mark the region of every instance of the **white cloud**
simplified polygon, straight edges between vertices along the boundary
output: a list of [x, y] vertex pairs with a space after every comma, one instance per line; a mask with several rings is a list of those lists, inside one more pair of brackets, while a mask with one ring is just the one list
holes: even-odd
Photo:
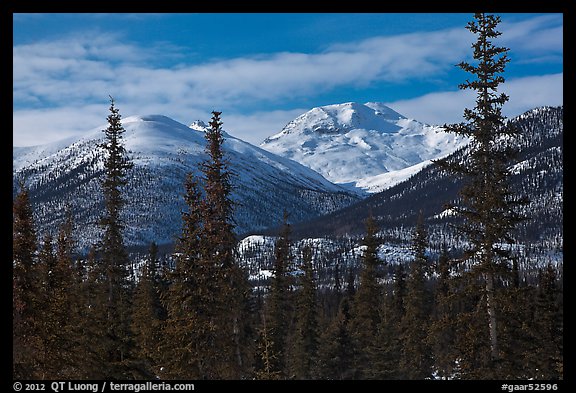
[[[233, 135], [255, 143], [279, 131], [286, 122], [301, 113], [299, 99], [310, 98], [337, 88], [362, 88], [384, 81], [394, 87], [405, 82], [415, 80], [431, 84], [431, 80], [440, 80], [454, 69], [454, 64], [468, 56], [473, 36], [459, 28], [384, 37], [375, 37], [357, 42], [334, 45], [319, 53], [301, 53], [283, 52], [190, 64], [180, 62], [167, 68], [166, 59], [183, 61], [181, 48], [155, 43], [142, 47], [126, 42], [122, 36], [94, 31], [80, 34], [76, 32], [65, 38], [13, 46], [14, 145], [39, 144], [61, 135], [77, 134], [105, 123], [108, 94], [115, 97], [123, 115], [161, 113], [184, 123], [200, 118], [207, 120], [212, 109], [222, 110], [228, 128]], [[562, 56], [562, 35], [557, 16], [542, 16], [522, 22], [504, 24], [509, 44], [519, 48], [515, 53], [526, 61], [541, 61]], [[464, 104], [460, 92], [442, 92], [392, 103], [393, 107], [409, 116], [432, 123], [447, 121], [461, 115]], [[536, 101], [542, 102], [548, 94], [551, 101], [562, 94], [550, 87], [551, 76], [530, 81], [541, 88], [533, 98], [521, 92], [523, 85], [517, 84], [518, 95], [511, 93], [510, 108], [525, 107]], [[282, 106], [283, 110], [262, 110], [275, 105]], [[516, 86], [511, 80], [507, 85]], [[551, 81], [557, 84], [559, 77]]]
[[[405, 116], [430, 124], [454, 123], [463, 121], [463, 114], [464, 108], [473, 108], [475, 104], [475, 93], [469, 90], [463, 90], [432, 93], [411, 99], [386, 103]], [[503, 114], [509, 117], [513, 117], [533, 108], [541, 106], [552, 106], [563, 105], [563, 73], [549, 75], [533, 76], [508, 80], [502, 85], [500, 90], [510, 96], [509, 101], [503, 105]]]
[[[14, 121], [13, 146], [30, 146], [43, 144], [74, 136], [79, 138], [83, 135], [98, 127], [105, 128], [108, 111], [108, 103], [103, 100], [102, 104], [77, 107], [67, 107], [48, 109], [36, 109], [15, 111], [13, 117]], [[265, 138], [278, 132], [291, 120], [310, 109], [308, 108], [297, 108], [289, 110], [262, 111], [248, 114], [228, 112], [223, 113], [224, 129], [230, 134], [258, 146]], [[154, 105], [137, 108], [133, 105], [124, 105], [122, 101], [115, 101], [123, 118], [134, 115], [155, 114], [163, 114], [187, 125], [196, 120], [201, 120], [207, 123], [211, 116], [211, 110], [190, 110], [185, 113], [186, 119], [180, 119], [177, 113], [173, 113], [173, 108]]]
[[154, 58], [159, 55], [158, 51], [123, 43], [118, 36], [94, 32], [54, 41], [15, 46], [13, 56], [14, 78], [14, 97], [24, 102], [45, 101], [59, 104], [71, 99], [89, 101], [113, 91], [124, 92], [129, 100], [153, 99], [186, 102], [190, 105], [209, 103], [220, 105], [227, 103], [241, 105], [246, 103], [265, 102], [295, 99], [342, 86], [365, 86], [374, 81], [397, 81], [424, 77], [451, 67], [453, 62], [467, 48], [460, 35], [454, 29], [440, 32], [408, 34], [392, 37], [370, 39], [353, 44], [335, 46], [322, 53], [278, 53], [193, 64], [180, 64], [171, 68], [154, 67]]
[[282, 128], [290, 121], [309, 110], [311, 108], [300, 108], [289, 110], [279, 110], [264, 112], [258, 112], [247, 115], [243, 114], [233, 114], [229, 115], [223, 114], [223, 118], [226, 122], [222, 127], [232, 135], [258, 146], [266, 138], [281, 131]]
[[30, 146], [43, 144], [74, 136], [80, 136], [98, 126], [106, 123], [107, 109], [107, 105], [66, 106], [57, 108], [22, 110], [14, 111], [13, 116], [13, 146]]
[[513, 48], [512, 53], [519, 52], [528, 52], [533, 55], [539, 53], [562, 53], [563, 49], [563, 18], [562, 14], [552, 14], [548, 15], [537, 16], [523, 21], [510, 23], [503, 20], [501, 27], [502, 35], [499, 44]]
[[[25, 146], [41, 144], [75, 135], [80, 136], [96, 127], [104, 126], [108, 108], [107, 102], [103, 100], [101, 104], [47, 109], [18, 110], [14, 112], [14, 146]], [[474, 92], [461, 90], [427, 94], [416, 98], [386, 103], [403, 115], [431, 124], [441, 124], [463, 121], [462, 115], [465, 107], [473, 108], [475, 98]], [[501, 90], [510, 96], [510, 101], [504, 105], [503, 112], [508, 117], [513, 117], [535, 107], [546, 105], [554, 106], [563, 104], [563, 74], [551, 74], [553, 75], [534, 76], [507, 80], [502, 86]], [[230, 134], [257, 145], [265, 138], [278, 132], [291, 120], [310, 108], [297, 108], [288, 110], [260, 111], [247, 114], [239, 112], [229, 111], [223, 112], [224, 127]], [[116, 100], [124, 118], [136, 114], [164, 114], [186, 124], [198, 119], [208, 122], [211, 109], [221, 109], [214, 107], [208, 107], [204, 110], [195, 109], [175, 108], [169, 103], [160, 104], [150, 103], [141, 107], [122, 100]], [[181, 118], [183, 112], [186, 118]]]

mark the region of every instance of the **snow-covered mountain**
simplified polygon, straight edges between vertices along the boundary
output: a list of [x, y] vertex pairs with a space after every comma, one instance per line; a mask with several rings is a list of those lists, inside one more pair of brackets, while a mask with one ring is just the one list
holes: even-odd
[[[528, 206], [522, 207], [520, 213], [530, 218], [520, 224], [518, 230], [518, 239], [533, 244], [542, 244], [542, 250], [562, 250], [563, 234], [563, 107], [541, 107], [526, 112], [510, 120], [511, 125], [519, 130], [519, 135], [507, 141], [519, 150], [517, 158], [509, 165], [511, 189], [514, 194], [527, 197], [531, 201]], [[412, 226], [416, 224], [419, 214], [423, 214], [430, 233], [436, 231], [436, 242], [444, 241], [450, 237], [446, 223], [455, 219], [454, 215], [444, 207], [446, 203], [459, 199], [458, 193], [463, 183], [435, 165], [428, 165], [404, 181], [380, 193], [374, 194], [351, 206], [305, 223], [295, 224], [292, 228], [294, 237], [344, 236], [361, 235], [365, 232], [365, 220], [369, 214], [375, 218], [380, 228], [387, 228], [393, 234], [386, 234], [386, 238], [394, 238], [396, 232], [407, 231], [405, 239], [410, 241], [412, 234]], [[467, 146], [451, 155], [451, 160], [463, 160], [470, 152]]]
[[[396, 184], [418, 171], [432, 160], [448, 155], [468, 143], [467, 139], [443, 132], [442, 127], [429, 125], [405, 117], [383, 104], [371, 102], [364, 104], [350, 102], [314, 108], [298, 117], [286, 125], [281, 132], [266, 139], [260, 146], [268, 151], [294, 160], [315, 170], [334, 183], [352, 186], [368, 192], [377, 192]], [[383, 174], [397, 172], [390, 177]]]
[[[172, 242], [179, 233], [181, 222], [180, 214], [183, 207], [183, 184], [186, 173], [191, 172], [199, 175], [198, 164], [206, 158], [204, 151], [205, 141], [203, 133], [207, 126], [203, 122], [197, 121], [188, 126], [161, 115], [127, 117], [121, 121], [125, 129], [124, 144], [135, 165], [126, 188], [127, 206], [124, 217], [127, 225], [126, 241], [127, 245], [144, 245], [154, 241], [160, 244]], [[263, 229], [280, 223], [284, 209], [290, 213], [293, 222], [314, 217], [343, 207], [358, 200], [357, 196], [330, 182], [317, 173], [298, 163], [275, 155], [225, 133], [224, 149], [233, 173], [233, 199], [237, 204], [235, 217], [238, 233]], [[80, 139], [71, 138], [43, 146], [13, 147], [13, 182], [23, 179], [30, 191], [39, 233], [55, 230], [62, 219], [67, 204], [72, 207], [81, 245], [87, 247], [99, 239], [97, 223], [103, 207], [99, 180], [103, 173], [104, 152], [98, 145], [103, 139], [104, 125], [89, 132]]]

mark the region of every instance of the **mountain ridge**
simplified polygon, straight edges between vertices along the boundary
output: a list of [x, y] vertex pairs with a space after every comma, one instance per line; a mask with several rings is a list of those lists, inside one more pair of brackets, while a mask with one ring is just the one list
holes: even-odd
[[[172, 242], [179, 233], [181, 222], [180, 213], [185, 206], [182, 200], [184, 179], [189, 171], [200, 177], [199, 164], [206, 158], [204, 137], [201, 123], [195, 122], [195, 129], [162, 115], [128, 116], [122, 120], [125, 130], [124, 145], [135, 167], [128, 177], [129, 186], [124, 191], [127, 198], [124, 220], [126, 224], [126, 241], [128, 245]], [[81, 231], [81, 245], [84, 249], [99, 239], [96, 223], [103, 206], [99, 180], [102, 176], [104, 151], [99, 145], [103, 139], [103, 126], [91, 130], [82, 137], [74, 140], [69, 138], [48, 145], [25, 148], [13, 148], [13, 190], [17, 189], [18, 181], [23, 180], [31, 193], [31, 201], [36, 209], [35, 218], [41, 232], [54, 230], [62, 220], [66, 205], [70, 205], [75, 213], [74, 218]], [[225, 141], [223, 147], [233, 175], [233, 199], [236, 203], [237, 232], [241, 233], [264, 228], [281, 222], [283, 211], [288, 205], [294, 218], [299, 220], [322, 214], [358, 200], [358, 196], [337, 185], [331, 183], [315, 172], [293, 161], [275, 155], [232, 136], [224, 132]]]
[[[563, 107], [553, 107], [545, 106], [530, 110], [511, 119], [510, 122], [521, 130], [520, 135], [511, 141], [520, 149], [518, 157], [510, 166], [512, 191], [521, 195], [528, 196], [531, 202], [522, 213], [529, 217], [529, 220], [520, 224], [518, 233], [521, 239], [544, 244], [543, 248], [550, 247], [562, 247], [563, 197]], [[392, 230], [404, 230], [413, 226], [421, 210], [428, 224], [444, 234], [450, 229], [448, 223], [454, 220], [443, 208], [444, 204], [456, 198], [463, 181], [453, 179], [443, 172], [435, 165], [427, 165], [404, 181], [342, 209], [307, 222], [293, 224], [293, 235], [298, 238], [307, 238], [323, 236], [357, 236], [364, 231], [364, 220], [372, 213], [380, 227]], [[467, 150], [465, 145], [451, 155], [452, 159], [463, 159]], [[273, 234], [275, 229], [262, 234]]]
[[[377, 175], [376, 189], [386, 182], [394, 185], [362, 199], [356, 194], [347, 191], [344, 184], [333, 184], [319, 174], [287, 158], [281, 157], [225, 133], [224, 147], [235, 174], [233, 199], [237, 202], [236, 218], [238, 235], [251, 234], [274, 234], [285, 210], [290, 213], [295, 236], [301, 237], [336, 236], [361, 233], [364, 229], [362, 220], [371, 209], [382, 226], [408, 225], [418, 212], [410, 205], [417, 205], [425, 210], [430, 220], [438, 225], [450, 219], [439, 207], [456, 195], [458, 183], [440, 175], [429, 159], [401, 170]], [[126, 190], [130, 207], [124, 216], [127, 226], [128, 245], [145, 245], [152, 241], [162, 244], [171, 244], [179, 233], [184, 177], [190, 171], [199, 176], [198, 165], [204, 158], [204, 132], [207, 126], [203, 121], [194, 121], [188, 126], [162, 115], [128, 116], [122, 121], [126, 129], [125, 144], [137, 167], [130, 175], [131, 188]], [[103, 150], [97, 146], [103, 135], [101, 126], [74, 140], [70, 138], [47, 145], [13, 148], [13, 190], [22, 179], [30, 190], [39, 232], [54, 231], [63, 220], [66, 206], [70, 204], [75, 212], [76, 225], [80, 228], [84, 248], [98, 239], [97, 219], [102, 207], [99, 179], [103, 172]], [[527, 231], [537, 233], [542, 225], [547, 237], [561, 237], [554, 225], [554, 221], [562, 220], [561, 204], [562, 165], [558, 157], [562, 156], [563, 107], [545, 107], [533, 109], [511, 120], [522, 124], [530, 136], [520, 141], [524, 157], [511, 168], [516, 186], [525, 193], [534, 193], [537, 203], [533, 208], [539, 219]], [[452, 154], [462, 154], [465, 145]], [[524, 176], [529, 183], [519, 182]], [[367, 180], [363, 187], [371, 187]]]

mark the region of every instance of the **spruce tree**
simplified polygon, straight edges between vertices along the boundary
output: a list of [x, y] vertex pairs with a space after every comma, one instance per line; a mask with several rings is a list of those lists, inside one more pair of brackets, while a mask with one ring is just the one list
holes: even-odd
[[66, 218], [60, 228], [56, 242], [56, 250], [49, 259], [47, 275], [47, 285], [45, 285], [46, 297], [44, 317], [45, 325], [45, 338], [46, 370], [50, 378], [72, 379], [78, 377], [78, 363], [80, 359], [78, 352], [79, 339], [82, 333], [78, 328], [80, 321], [77, 302], [79, 294], [79, 287], [74, 279], [75, 273], [73, 269], [73, 250], [74, 244], [72, 234], [73, 230], [72, 215], [69, 209], [66, 210]]
[[350, 301], [348, 297], [344, 297], [340, 303], [337, 314], [320, 337], [320, 345], [318, 350], [319, 372], [319, 378], [323, 379], [340, 380], [344, 380], [353, 379], [356, 375], [356, 371], [354, 367], [354, 357], [355, 353], [353, 339], [350, 329], [350, 322], [351, 318], [350, 309]]
[[433, 366], [436, 373], [436, 378], [442, 379], [446, 379], [450, 377], [454, 374], [455, 362], [457, 355], [454, 349], [454, 328], [453, 321], [455, 317], [453, 310], [454, 295], [451, 283], [452, 278], [450, 268], [451, 262], [450, 257], [446, 243], [443, 242], [440, 255], [435, 266], [435, 272], [437, 277], [434, 289], [434, 304], [433, 304], [427, 342], [430, 347], [431, 353], [434, 361]]
[[288, 213], [284, 211], [283, 218], [283, 223], [280, 235], [275, 242], [274, 251], [274, 261], [272, 282], [270, 288], [269, 298], [267, 302], [268, 324], [270, 331], [269, 335], [272, 343], [272, 351], [275, 355], [272, 369], [284, 376], [286, 369], [287, 338], [289, 333], [292, 319], [292, 308], [291, 303], [292, 295], [290, 287], [291, 283], [289, 273], [291, 269], [293, 256], [291, 250], [291, 242], [290, 237], [291, 231], [291, 227], [288, 221]]
[[293, 375], [298, 379], [313, 379], [316, 371], [317, 354], [318, 346], [318, 322], [317, 318], [318, 312], [316, 294], [316, 282], [312, 262], [312, 249], [306, 245], [302, 251], [302, 263], [301, 268], [303, 272], [300, 282], [300, 288], [297, 294], [296, 325], [295, 337], [293, 338], [292, 365]]
[[235, 256], [236, 238], [234, 232], [234, 204], [232, 198], [232, 172], [223, 148], [224, 138], [222, 129], [221, 112], [213, 111], [209, 129], [204, 133], [207, 142], [206, 149], [209, 158], [201, 167], [204, 183], [203, 224], [203, 243], [201, 247], [203, 260], [215, 268], [216, 290], [214, 306], [217, 310], [218, 342], [221, 346], [216, 353], [223, 358], [220, 362], [217, 357], [212, 362], [218, 378], [237, 379], [244, 375], [249, 367], [251, 332], [248, 320], [250, 290], [245, 271], [237, 262]]
[[413, 239], [413, 246], [414, 258], [410, 266], [410, 270], [407, 282], [407, 293], [404, 301], [405, 311], [401, 321], [402, 329], [402, 349], [401, 366], [404, 376], [409, 379], [425, 379], [431, 376], [431, 366], [430, 349], [426, 342], [430, 313], [431, 296], [426, 286], [427, 282], [426, 273], [429, 269], [429, 264], [426, 252], [428, 241], [428, 235], [424, 226], [422, 213], [420, 213]]
[[41, 301], [41, 292], [39, 287], [40, 279], [37, 269], [36, 255], [37, 247], [37, 241], [32, 209], [30, 203], [28, 190], [23, 185], [13, 200], [13, 315], [13, 378], [18, 379], [37, 379], [42, 377], [42, 371], [40, 367], [40, 357], [42, 349], [39, 321], [41, 321], [42, 306]]
[[158, 363], [159, 359], [160, 344], [162, 335], [162, 325], [165, 318], [165, 311], [161, 303], [160, 296], [161, 286], [158, 271], [158, 263], [157, 256], [158, 248], [156, 243], [152, 242], [150, 248], [149, 256], [142, 267], [140, 276], [134, 292], [134, 296], [132, 316], [132, 330], [134, 334], [134, 356], [139, 362], [139, 367], [144, 374], [148, 373], [153, 376], [158, 375], [159, 371]]
[[104, 130], [105, 140], [101, 146], [106, 152], [104, 164], [104, 178], [102, 182], [102, 187], [104, 198], [104, 214], [100, 222], [103, 229], [103, 235], [100, 246], [102, 259], [100, 263], [102, 271], [102, 280], [101, 284], [104, 288], [104, 306], [102, 310], [105, 314], [104, 325], [100, 326], [103, 340], [102, 355], [108, 367], [105, 372], [111, 377], [127, 377], [125, 370], [131, 344], [130, 317], [131, 282], [129, 278], [129, 261], [123, 238], [123, 231], [125, 227], [121, 214], [125, 199], [122, 194], [122, 187], [126, 185], [128, 172], [133, 166], [128, 157], [122, 142], [124, 132], [119, 111], [115, 106], [111, 96], [110, 113], [107, 118], [109, 126]]
[[360, 275], [360, 283], [353, 302], [351, 326], [355, 347], [358, 351], [355, 361], [357, 370], [359, 371], [359, 378], [363, 378], [371, 373], [375, 349], [374, 347], [380, 322], [380, 306], [382, 298], [382, 288], [378, 282], [379, 268], [382, 263], [378, 257], [377, 252], [379, 241], [376, 235], [377, 231], [376, 223], [371, 215], [366, 221], [366, 234], [363, 241], [365, 248], [362, 258], [362, 269]]
[[250, 329], [247, 318], [249, 289], [245, 273], [237, 263], [234, 255], [236, 242], [233, 230], [231, 190], [231, 176], [222, 146], [224, 140], [219, 116], [221, 112], [213, 112], [210, 128], [205, 134], [207, 141], [206, 151], [208, 158], [201, 166], [204, 194], [200, 192], [198, 184], [191, 174], [187, 175], [185, 200], [188, 210], [182, 214], [183, 222], [182, 234], [177, 243], [176, 250], [178, 255], [175, 270], [169, 274], [170, 285], [163, 299], [167, 312], [167, 318], [164, 330], [163, 352], [170, 355], [163, 360], [165, 366], [161, 373], [164, 378], [193, 379], [238, 379], [245, 375], [250, 366]]
[[508, 61], [507, 48], [495, 46], [492, 41], [502, 34], [496, 30], [500, 17], [478, 13], [473, 22], [469, 22], [466, 28], [478, 37], [473, 46], [473, 57], [477, 65], [460, 62], [459, 67], [476, 78], [460, 85], [461, 89], [475, 90], [477, 94], [476, 105], [473, 109], [464, 109], [464, 122], [445, 126], [445, 130], [471, 138], [468, 158], [461, 162], [450, 161], [446, 159], [438, 161], [442, 167], [464, 179], [465, 183], [460, 192], [460, 203], [447, 206], [463, 218], [463, 224], [458, 227], [459, 232], [466, 238], [468, 246], [463, 259], [467, 262], [472, 272], [471, 279], [480, 281], [482, 293], [478, 300], [484, 302], [482, 308], [486, 314], [484, 325], [489, 337], [488, 354], [482, 356], [485, 368], [489, 370], [483, 377], [493, 378], [501, 355], [498, 336], [499, 310], [495, 294], [498, 287], [498, 278], [510, 271], [510, 249], [502, 245], [514, 242], [513, 231], [522, 218], [517, 211], [518, 206], [526, 203], [525, 199], [514, 196], [509, 185], [510, 174], [508, 168], [515, 151], [506, 140], [519, 132], [506, 123], [501, 108], [508, 99], [506, 94], [497, 92], [499, 85], [505, 81], [502, 74]]
[[206, 326], [211, 315], [212, 297], [209, 291], [209, 280], [213, 270], [206, 271], [209, 267], [202, 264], [200, 257], [200, 236], [202, 227], [201, 196], [197, 183], [192, 174], [188, 174], [185, 181], [185, 191], [184, 199], [188, 210], [182, 212], [182, 234], [177, 240], [175, 250], [177, 256], [174, 270], [168, 274], [169, 285], [167, 291], [163, 295], [162, 302], [167, 312], [167, 319], [164, 325], [161, 348], [162, 357], [160, 361], [161, 371], [161, 377], [171, 379], [199, 379], [203, 378], [202, 359], [204, 355], [202, 348], [203, 341], [210, 332]]
[[262, 313], [262, 318], [261, 327], [257, 329], [258, 338], [258, 342], [256, 350], [257, 354], [257, 357], [255, 365], [255, 379], [260, 380], [280, 380], [283, 374], [277, 370], [277, 362], [278, 354], [274, 352], [274, 343], [271, 338], [270, 334], [270, 330], [267, 324], [267, 318], [266, 313]]

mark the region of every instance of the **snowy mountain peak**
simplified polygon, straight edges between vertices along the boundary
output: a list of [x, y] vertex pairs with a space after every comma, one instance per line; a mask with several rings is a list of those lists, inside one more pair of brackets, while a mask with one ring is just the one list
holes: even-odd
[[261, 147], [276, 154], [292, 159], [315, 170], [334, 183], [346, 184], [370, 192], [376, 192], [390, 185], [390, 177], [380, 176], [385, 173], [402, 170], [429, 160], [436, 159], [451, 153], [466, 143], [465, 139], [443, 132], [442, 127], [426, 125], [413, 119], [409, 119], [382, 103], [372, 102], [364, 104], [349, 102], [314, 108], [288, 123], [281, 132], [268, 138], [262, 143]]
[[[125, 128], [129, 127], [135, 124], [140, 124], [139, 127], [143, 125], [143, 122], [145, 126], [160, 128], [168, 128], [180, 125], [178, 122], [166, 116], [162, 115], [154, 114], [149, 115], [133, 115], [122, 119], [122, 123]], [[104, 125], [105, 128], [108, 125]]]
[[401, 129], [394, 123], [400, 119], [406, 118], [382, 103], [371, 103], [363, 104], [352, 102], [347, 103], [328, 105], [314, 108], [298, 117], [286, 125], [281, 132], [266, 139], [264, 143], [269, 142], [289, 134], [302, 134], [306, 135], [313, 134], [337, 134], [355, 129], [361, 129], [374, 130], [389, 133], [397, 131]]
[[[189, 127], [165, 116], [158, 115], [128, 116], [122, 120], [125, 130], [124, 145], [134, 165], [129, 181], [125, 189], [128, 207], [125, 213], [127, 245], [147, 245], [153, 240], [159, 243], [171, 243], [180, 231], [180, 213], [184, 208], [182, 195], [185, 176], [192, 171], [200, 179], [199, 165], [206, 157], [205, 149], [206, 143], [200, 121], [193, 123], [194, 127]], [[328, 181], [319, 174], [298, 163], [275, 155], [225, 133], [224, 152], [233, 172], [233, 199], [237, 205], [235, 216], [238, 233], [260, 230], [280, 223], [283, 211], [289, 208], [294, 221], [304, 220], [336, 210], [358, 200], [358, 196]], [[74, 220], [80, 229], [79, 247], [86, 248], [98, 239], [98, 228], [89, 224], [97, 221], [103, 205], [100, 182], [103, 175], [104, 153], [99, 146], [104, 136], [102, 130], [106, 128], [105, 124], [88, 131], [82, 138], [69, 139], [43, 146], [13, 149], [13, 184], [24, 178], [31, 192], [33, 202], [38, 208], [36, 220], [41, 231], [59, 227], [55, 222], [61, 219], [67, 202], [74, 210]]]
[[189, 125], [189, 129], [190, 128], [197, 131], [205, 132], [208, 128], [209, 127], [204, 121], [200, 120], [195, 120]]
[[402, 119], [406, 119], [406, 117], [393, 110], [393, 109], [387, 106], [382, 103], [376, 102], [369, 102], [364, 105], [374, 110], [376, 115], [381, 116], [392, 121], [396, 121]]

